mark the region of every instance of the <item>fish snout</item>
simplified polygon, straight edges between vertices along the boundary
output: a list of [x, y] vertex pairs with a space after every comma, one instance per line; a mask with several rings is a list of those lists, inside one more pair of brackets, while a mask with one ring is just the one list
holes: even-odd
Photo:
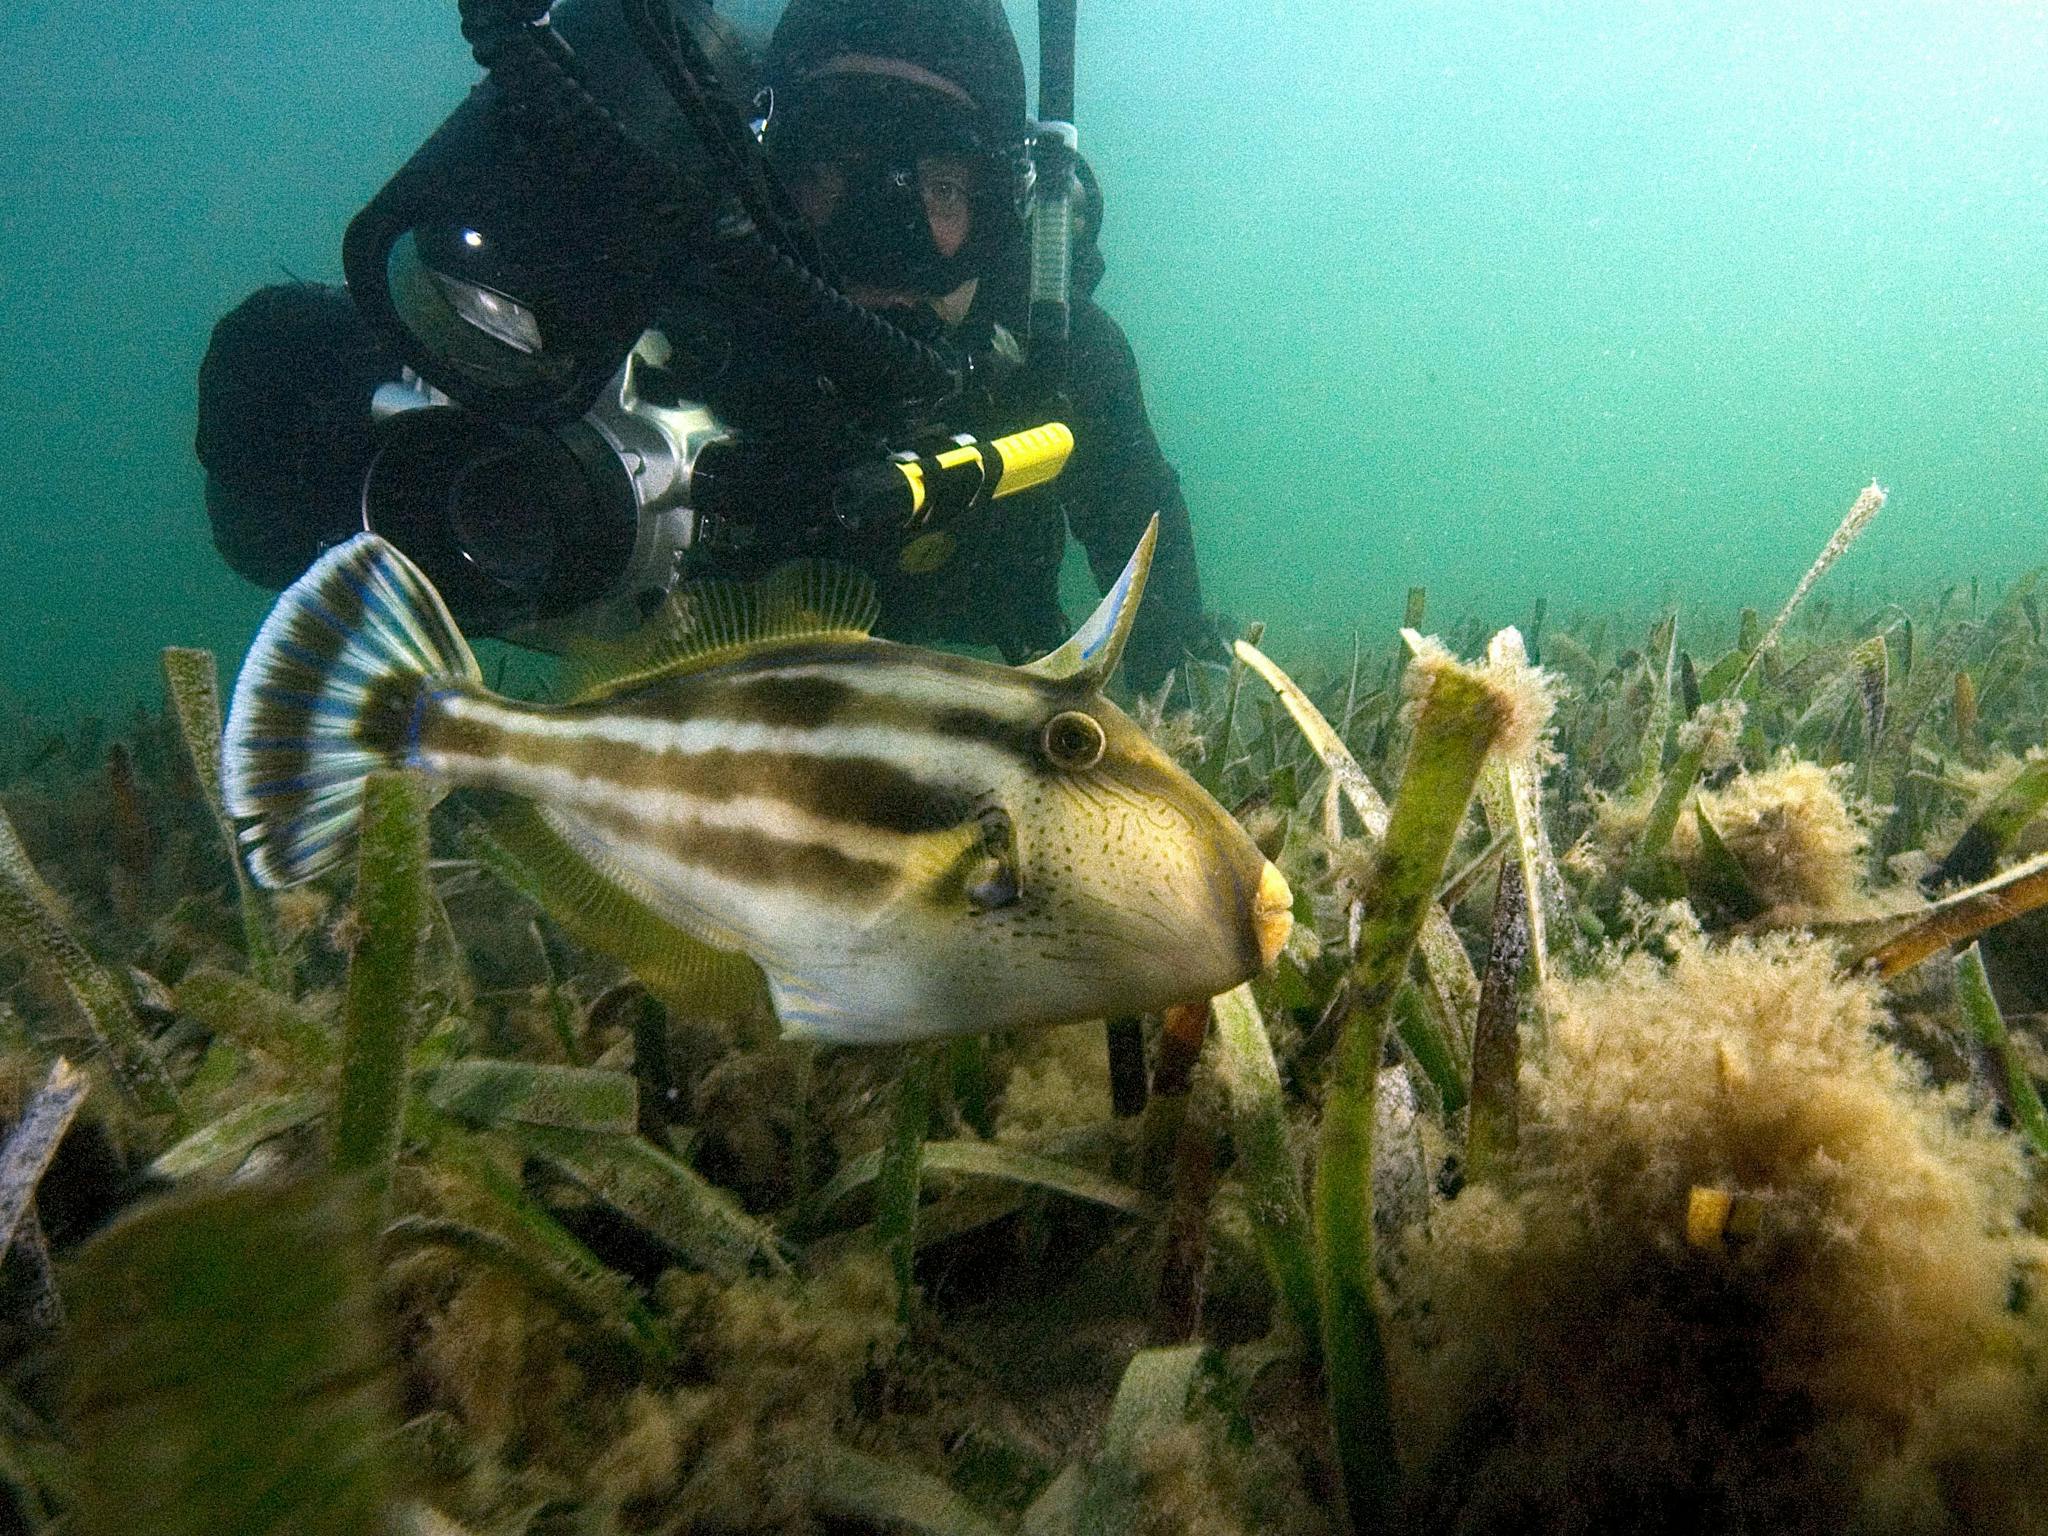
[[1275, 864], [1269, 860], [1264, 863], [1251, 907], [1251, 923], [1262, 970], [1271, 968], [1291, 933], [1293, 896], [1288, 882]]

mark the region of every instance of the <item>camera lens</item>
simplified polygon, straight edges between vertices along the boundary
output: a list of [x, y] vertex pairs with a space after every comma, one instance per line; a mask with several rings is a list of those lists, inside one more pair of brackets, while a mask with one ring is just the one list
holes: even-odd
[[497, 424], [450, 406], [403, 411], [378, 425], [379, 445], [363, 483], [363, 526], [392, 540], [422, 568], [463, 624], [491, 632], [564, 613], [608, 594], [631, 564], [638, 510], [626, 472], [600, 438], [579, 424], [558, 432]]
[[[501, 451], [488, 451], [465, 464], [452, 476], [447, 497], [450, 530], [465, 559], [488, 580], [526, 600], [537, 601], [545, 592], [557, 553], [556, 516], [535, 516], [535, 506], [555, 507], [544, 482], [552, 478], [553, 456], [511, 444]], [[582, 502], [581, 485], [559, 487], [574, 501]]]

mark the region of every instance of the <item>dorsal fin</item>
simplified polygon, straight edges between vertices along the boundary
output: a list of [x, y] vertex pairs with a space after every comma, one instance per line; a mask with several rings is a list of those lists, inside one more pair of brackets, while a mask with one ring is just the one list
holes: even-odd
[[1060, 648], [1020, 669], [1054, 681], [1075, 679], [1100, 690], [1112, 675], [1126, 643], [1142, 597], [1157, 536], [1158, 517], [1155, 513], [1121, 574], [1086, 621]]
[[677, 588], [643, 628], [617, 642], [592, 641], [578, 648], [565, 672], [566, 703], [586, 703], [659, 677], [698, 670], [745, 654], [761, 646], [800, 640], [865, 639], [878, 616], [879, 602], [872, 580], [857, 568], [821, 561], [801, 561], [778, 567], [757, 583], [704, 580]]

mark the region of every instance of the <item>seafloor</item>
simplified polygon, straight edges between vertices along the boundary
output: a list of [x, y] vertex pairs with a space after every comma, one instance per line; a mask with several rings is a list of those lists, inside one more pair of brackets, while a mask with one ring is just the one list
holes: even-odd
[[[451, 803], [436, 811], [424, 878], [394, 833], [352, 874], [270, 898], [236, 888], [203, 759], [212, 751], [205, 658], [174, 654], [179, 703], [121, 720], [16, 718], [0, 743], [0, 1017], [0, 1220], [5, 1232], [0, 1528], [75, 1533], [1149, 1532], [2048, 1531], [2048, 1314], [2041, 1017], [2048, 1008], [2048, 660], [2037, 579], [1994, 593], [1964, 585], [1853, 609], [1819, 588], [1778, 632], [1758, 613], [1640, 627], [1560, 602], [1505, 641], [1458, 621], [1421, 649], [1377, 624], [1282, 697], [1254, 666], [1192, 666], [1135, 711], [1282, 865], [1298, 897], [1296, 934], [1275, 972], [1204, 1011], [906, 1048], [820, 1049], [781, 1042], [760, 1008], [715, 1016], [658, 998], [527, 904], [518, 867]], [[1491, 699], [1473, 797], [1428, 801], [1403, 768], [1458, 743], [1445, 698]], [[1432, 817], [1444, 844], [1412, 888]], [[390, 826], [418, 807], [396, 780]]]

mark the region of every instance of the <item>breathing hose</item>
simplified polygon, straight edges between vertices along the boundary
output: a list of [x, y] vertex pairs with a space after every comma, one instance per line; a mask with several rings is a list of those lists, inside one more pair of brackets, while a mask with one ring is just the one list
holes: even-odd
[[[839, 293], [816, 271], [816, 254], [759, 148], [713, 97], [717, 73], [689, 28], [676, 26], [665, 0], [621, 0], [641, 49], [686, 119], [745, 216], [717, 220], [718, 266], [748, 287], [749, 296], [802, 332], [816, 349], [819, 372], [843, 393], [859, 396], [877, 388], [905, 403], [933, 405], [974, 386], [995, 360], [958, 357], [920, 341]], [[500, 85], [513, 125], [532, 148], [563, 151], [641, 191], [648, 216], [688, 219], [704, 198], [668, 163], [642, 147], [583, 82], [573, 53], [547, 23], [548, 0], [459, 0], [462, 31], [476, 61]]]

